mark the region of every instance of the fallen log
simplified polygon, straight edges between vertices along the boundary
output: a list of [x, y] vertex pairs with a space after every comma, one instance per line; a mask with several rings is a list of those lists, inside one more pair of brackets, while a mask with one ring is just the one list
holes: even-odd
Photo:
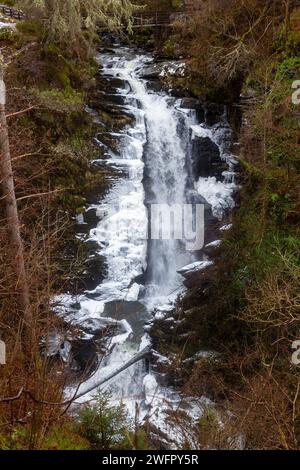
[[[75, 393], [74, 396], [67, 400], [62, 402], [53, 402], [44, 400], [40, 400], [35, 397], [30, 391], [26, 390], [22, 387], [16, 395], [11, 397], [0, 397], [0, 402], [8, 402], [18, 400], [23, 394], [27, 395], [36, 403], [38, 403], [53, 406], [67, 406], [67, 408], [78, 399], [102, 385], [140, 360], [144, 359], [151, 355], [151, 347], [149, 346], [142, 351], [138, 353], [130, 360], [121, 367], [112, 373], [83, 392], [79, 394]], [[67, 411], [65, 409], [64, 413]]]
[[146, 348], [138, 353], [122, 366], [92, 386], [90, 387], [86, 390], [74, 396], [73, 399], [74, 402], [78, 399], [94, 390], [110, 380], [114, 377], [116, 376], [127, 369], [134, 364], [148, 357], [151, 353], [151, 348], [152, 347], [148, 346]]

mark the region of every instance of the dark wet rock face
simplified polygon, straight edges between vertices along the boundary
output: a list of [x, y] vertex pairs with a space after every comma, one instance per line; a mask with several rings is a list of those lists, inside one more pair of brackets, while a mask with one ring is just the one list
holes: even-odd
[[194, 110], [196, 114], [197, 119], [199, 123], [204, 123], [205, 121], [205, 109], [198, 99], [190, 97], [186, 97], [182, 99], [181, 104], [181, 108], [192, 110]]
[[212, 126], [216, 124], [221, 122], [224, 114], [224, 105], [212, 103], [206, 105], [205, 114], [205, 121], [208, 126]]
[[222, 180], [222, 174], [226, 169], [226, 164], [221, 160], [219, 147], [208, 137], [201, 137], [195, 136], [192, 142], [192, 165], [194, 178], [197, 180], [201, 177], [207, 177], [212, 175], [216, 176], [217, 179]]
[[152, 80], [147, 80], [147, 83], [146, 83], [148, 91], [151, 93], [158, 92], [158, 93], [164, 91], [164, 86], [160, 80], [156, 79], [150, 79]]
[[130, 86], [127, 82], [117, 77], [103, 76], [100, 71], [96, 78], [97, 78], [97, 87], [91, 96], [89, 102], [90, 107], [97, 112], [101, 123], [109, 131], [118, 130], [124, 127], [124, 126], [132, 124], [133, 120], [133, 116], [128, 111], [124, 105], [124, 97], [117, 93], [117, 89], [120, 88], [130, 91]]
[[72, 342], [72, 361], [71, 366], [72, 370], [82, 373], [90, 374], [96, 370], [98, 366], [99, 360], [98, 352], [98, 348], [95, 341], [88, 340], [82, 339], [77, 339]]
[[215, 240], [217, 227], [220, 224], [217, 218], [213, 216], [211, 206], [206, 200], [205, 198], [200, 195], [196, 190], [189, 190], [187, 193], [187, 203], [196, 206], [197, 204], [204, 205], [204, 211], [205, 233], [205, 243], [209, 243], [211, 241]]

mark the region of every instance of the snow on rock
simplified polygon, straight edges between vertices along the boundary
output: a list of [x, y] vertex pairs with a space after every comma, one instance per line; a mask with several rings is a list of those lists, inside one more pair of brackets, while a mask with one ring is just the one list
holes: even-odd
[[99, 318], [103, 312], [104, 311], [105, 303], [101, 301], [89, 299], [81, 301], [80, 306], [81, 304], [81, 310], [80, 312], [83, 317], [92, 318]]
[[145, 404], [151, 406], [151, 405], [155, 398], [157, 392], [159, 388], [158, 384], [153, 374], [148, 374], [144, 377], [143, 384], [145, 395]]
[[232, 224], [228, 224], [223, 226], [220, 228], [220, 231], [227, 231], [231, 229], [232, 228]]
[[75, 219], [77, 224], [80, 225], [86, 225], [86, 222], [85, 222], [83, 214], [79, 214], [77, 215], [76, 215]]
[[207, 244], [206, 246], [205, 244], [205, 248], [214, 248], [214, 247], [216, 248], [220, 246], [222, 242], [221, 240], [216, 240], [212, 242]]
[[208, 128], [201, 125], [193, 125], [191, 126], [192, 134], [192, 139], [195, 139], [195, 137], [199, 137], [204, 138], [208, 137], [209, 138], [212, 140], [212, 133], [211, 129]]
[[0, 29], [3, 28], [9, 28], [14, 29], [16, 28], [16, 24], [14, 23], [8, 23], [0, 21]]
[[[209, 399], [202, 397], [196, 400], [189, 397], [185, 397], [174, 392], [172, 393], [163, 388], [158, 388], [155, 378], [148, 377], [146, 385], [148, 396], [147, 400], [152, 397], [150, 412], [145, 416], [145, 420], [154, 427], [153, 436], [158, 431], [159, 440], [171, 450], [177, 450], [182, 447], [187, 441], [191, 449], [198, 450], [197, 433], [199, 420], [207, 408], [215, 406]], [[179, 408], [182, 412], [174, 418], [173, 416]]]
[[140, 347], [139, 346], [139, 351], [142, 351], [148, 347], [151, 346], [151, 340], [150, 336], [146, 333], [147, 334], [144, 334], [141, 340]]
[[152, 355], [155, 359], [156, 364], [170, 364], [171, 362], [169, 358], [160, 354], [156, 351], [153, 350], [152, 353]]
[[162, 320], [166, 317], [167, 313], [168, 312], [157, 312], [154, 317], [156, 321], [158, 321]]
[[188, 275], [191, 273], [200, 271], [205, 269], [213, 264], [213, 262], [211, 261], [207, 260], [205, 261], [201, 261], [193, 263], [189, 265], [183, 267], [177, 271], [180, 274], [184, 276]]
[[186, 64], [183, 62], [179, 63], [174, 61], [171, 61], [165, 64], [164, 63], [163, 69], [160, 73], [160, 77], [173, 76], [178, 76], [178, 75], [182, 77], [185, 76], [186, 68]]
[[126, 295], [125, 300], [128, 301], [137, 301], [139, 296], [140, 289], [140, 285], [136, 283], [134, 283], [129, 289], [127, 294]]
[[122, 325], [124, 332], [111, 338], [110, 342], [110, 346], [118, 344], [121, 345], [125, 343], [130, 335], [131, 335], [133, 330], [132, 329], [129, 323], [124, 319], [123, 319], [120, 321], [120, 325]]
[[212, 208], [212, 212], [214, 216], [221, 220], [224, 214], [225, 210], [235, 208], [235, 203], [232, 195], [237, 186], [233, 183], [228, 183], [217, 181], [216, 177], [200, 177], [197, 183], [195, 183], [195, 188], [201, 196], [205, 198]]

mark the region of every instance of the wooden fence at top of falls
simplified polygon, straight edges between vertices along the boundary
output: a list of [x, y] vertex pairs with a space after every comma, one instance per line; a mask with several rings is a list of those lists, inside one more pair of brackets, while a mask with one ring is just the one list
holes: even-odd
[[4, 16], [19, 20], [24, 20], [26, 15], [22, 11], [15, 9], [11, 7], [5, 6], [7, 5], [0, 4], [0, 14], [4, 15]]
[[139, 12], [134, 13], [132, 21], [132, 28], [150, 27], [169, 26], [175, 21], [179, 19], [183, 19], [193, 15], [197, 11], [199, 11], [199, 9], [193, 10], [169, 11], [145, 11]]

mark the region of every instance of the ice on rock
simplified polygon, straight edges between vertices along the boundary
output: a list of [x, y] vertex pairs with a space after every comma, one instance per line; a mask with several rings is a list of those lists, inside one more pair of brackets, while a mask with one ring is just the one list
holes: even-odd
[[227, 209], [233, 209], [235, 205], [235, 202], [232, 195], [237, 186], [233, 183], [228, 183], [217, 181], [216, 177], [200, 177], [197, 183], [195, 183], [195, 188], [200, 195], [205, 198], [212, 208], [212, 212], [214, 216], [221, 220], [224, 214]]
[[232, 228], [232, 224], [225, 224], [227, 225], [223, 225], [220, 229], [220, 231], [227, 231], [231, 229]]
[[211, 242], [206, 245], [205, 244], [205, 248], [212, 248], [210, 247], [214, 248], [214, 247], [216, 248], [220, 246], [222, 242], [222, 240], [216, 240], [212, 242]]
[[196, 137], [206, 138], [207, 137], [211, 139], [212, 139], [212, 133], [211, 129], [201, 125], [193, 125], [191, 126], [192, 134], [192, 139], [194, 139]]
[[144, 377], [143, 384], [145, 395], [145, 403], [146, 405], [150, 405], [154, 402], [157, 392], [159, 388], [158, 384], [153, 374], [148, 374]]
[[204, 260], [206, 261], [201, 261], [193, 263], [183, 267], [178, 270], [178, 273], [184, 276], [194, 272], [197, 272], [205, 269], [213, 264], [213, 262], [208, 260]]

